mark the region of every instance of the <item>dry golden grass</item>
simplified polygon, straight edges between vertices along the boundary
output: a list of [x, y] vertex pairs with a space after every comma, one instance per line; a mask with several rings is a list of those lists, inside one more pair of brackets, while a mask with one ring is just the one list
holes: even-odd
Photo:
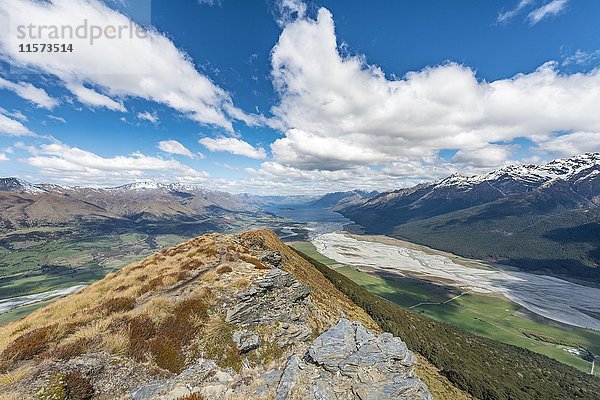
[[31, 366], [24, 366], [19, 368], [12, 371], [7, 372], [3, 374], [0, 374], [0, 388], [20, 382], [23, 379], [28, 375], [32, 368]]

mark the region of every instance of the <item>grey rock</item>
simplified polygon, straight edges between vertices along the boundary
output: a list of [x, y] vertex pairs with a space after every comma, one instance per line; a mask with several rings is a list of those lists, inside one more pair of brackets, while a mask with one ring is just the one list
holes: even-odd
[[277, 268], [281, 267], [282, 263], [282, 256], [280, 252], [275, 250], [268, 250], [263, 252], [259, 255], [259, 259], [264, 263], [270, 264], [272, 266], [276, 268]]
[[244, 326], [263, 324], [276, 321], [281, 322], [288, 322], [305, 320], [307, 312], [304, 301], [311, 291], [310, 287], [297, 281], [292, 275], [279, 269], [275, 268], [270, 270], [266, 277], [239, 295], [239, 302], [231, 309], [227, 310], [226, 321]]
[[234, 332], [233, 339], [240, 353], [245, 353], [255, 349], [260, 346], [260, 339], [257, 333], [250, 331], [243, 330]]
[[[278, 399], [297, 398], [305, 400], [331, 400], [335, 399], [364, 400], [398, 399], [409, 400], [433, 400], [426, 386], [413, 372], [414, 357], [401, 340], [389, 334], [377, 334], [368, 330], [358, 323], [354, 323], [342, 318], [337, 325], [326, 331], [313, 341], [303, 360], [289, 358], [277, 391]], [[301, 389], [301, 385], [308, 386]]]
[[293, 354], [288, 360], [278, 385], [275, 396], [275, 400], [284, 400], [289, 399], [291, 393], [293, 389], [297, 384], [301, 373], [300, 368], [300, 362], [297, 355]]

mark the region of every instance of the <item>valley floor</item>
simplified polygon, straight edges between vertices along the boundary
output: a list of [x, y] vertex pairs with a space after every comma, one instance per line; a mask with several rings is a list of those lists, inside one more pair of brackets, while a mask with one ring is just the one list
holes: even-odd
[[[395, 273], [386, 269], [376, 268], [370, 265], [350, 265], [341, 263], [318, 252], [311, 242], [296, 242], [291, 244], [298, 250], [335, 269], [370, 291], [386, 299], [436, 320], [453, 324], [471, 332], [491, 339], [528, 349], [548, 356], [586, 372], [590, 372], [592, 355], [600, 355], [600, 332], [561, 324], [532, 313], [503, 296], [492, 293], [479, 293], [463, 290], [447, 280], [439, 279], [423, 279]], [[471, 268], [488, 269], [486, 265], [475, 260], [465, 260]], [[416, 249], [415, 245], [407, 243], [408, 248]], [[345, 249], [347, 254], [353, 253], [350, 247]], [[429, 249], [432, 256], [437, 251]], [[595, 376], [600, 375], [596, 370]]]

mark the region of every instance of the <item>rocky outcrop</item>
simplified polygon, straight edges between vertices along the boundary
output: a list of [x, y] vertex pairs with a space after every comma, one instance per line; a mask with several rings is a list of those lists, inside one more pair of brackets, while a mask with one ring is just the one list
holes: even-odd
[[214, 361], [201, 359], [174, 378], [153, 381], [131, 392], [132, 400], [143, 400], [174, 399], [191, 393], [198, 392], [209, 398], [234, 399], [238, 398], [286, 400], [290, 399], [309, 400], [380, 400], [384, 399], [415, 400], [434, 400], [426, 386], [415, 374], [413, 368], [415, 361], [413, 354], [401, 339], [387, 333], [377, 334], [364, 328], [361, 324], [342, 318], [337, 325], [317, 337], [304, 352], [295, 352], [288, 357], [286, 363], [281, 368], [268, 370], [257, 378], [235, 373], [218, 367]]
[[244, 326], [264, 324], [275, 321], [284, 322], [295, 322], [305, 320], [306, 316], [305, 300], [311, 291], [310, 287], [297, 281], [292, 275], [276, 268], [269, 271], [266, 277], [239, 295], [240, 302], [233, 308], [227, 312], [226, 321]]
[[376, 334], [366, 329], [359, 323], [341, 319], [337, 325], [320, 335], [311, 345], [301, 360], [296, 354], [289, 358], [277, 388], [275, 399], [280, 400], [291, 398], [292, 394], [296, 394], [296, 398], [307, 400], [317, 399], [324, 400], [332, 399], [364, 400], [397, 399], [429, 400], [433, 399], [426, 386], [413, 372], [414, 357], [402, 340], [388, 333]]

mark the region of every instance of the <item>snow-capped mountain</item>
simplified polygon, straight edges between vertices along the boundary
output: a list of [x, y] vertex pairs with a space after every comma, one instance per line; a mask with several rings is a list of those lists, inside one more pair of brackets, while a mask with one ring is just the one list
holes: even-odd
[[352, 205], [341, 210], [342, 214], [363, 226], [372, 233], [386, 234], [472, 258], [488, 259], [542, 273], [600, 282], [600, 154], [592, 153], [553, 161], [543, 165], [513, 165], [481, 175], [466, 177], [457, 174], [435, 182], [383, 193], [358, 205]]
[[0, 182], [0, 220], [10, 221], [10, 225], [19, 226], [42, 224], [46, 222], [63, 223], [82, 219], [99, 217], [118, 220], [123, 219], [134, 221], [195, 221], [220, 212], [226, 213], [235, 212], [254, 212], [258, 209], [242, 198], [228, 193], [208, 190], [198, 186], [179, 183], [166, 184], [147, 181], [133, 183], [111, 188], [70, 187], [51, 184], [34, 184], [14, 178], [2, 178]]
[[600, 153], [589, 153], [581, 155], [555, 160], [542, 165], [512, 165], [480, 175], [466, 176], [455, 174], [435, 182], [421, 184], [414, 187], [389, 191], [357, 204], [351, 204], [342, 210], [343, 214], [356, 220], [360, 223], [373, 224], [398, 224], [413, 220], [426, 218], [507, 198], [525, 198], [532, 202], [544, 198], [544, 204], [553, 204], [547, 201], [556, 191], [556, 197], [564, 207], [586, 207], [600, 204]]
[[46, 192], [44, 189], [40, 188], [35, 185], [24, 180], [19, 179], [15, 178], [0, 178], [0, 191], [11, 192], [15, 193], [28, 194], [41, 194]]

